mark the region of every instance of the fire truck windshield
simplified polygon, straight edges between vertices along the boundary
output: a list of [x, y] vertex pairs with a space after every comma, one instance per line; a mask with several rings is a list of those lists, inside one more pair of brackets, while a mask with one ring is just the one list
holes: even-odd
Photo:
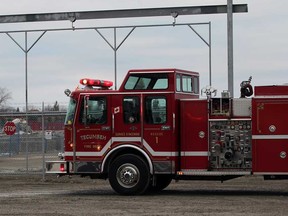
[[75, 111], [76, 106], [76, 102], [72, 97], [69, 102], [67, 111], [65, 121], [65, 125], [71, 125], [73, 122]]
[[161, 89], [167, 89], [168, 87], [168, 74], [163, 73], [163, 74], [152, 73], [150, 74], [144, 74], [140, 73], [142, 74], [136, 74], [130, 75], [126, 83], [125, 84], [125, 89], [128, 90], [142, 90]]

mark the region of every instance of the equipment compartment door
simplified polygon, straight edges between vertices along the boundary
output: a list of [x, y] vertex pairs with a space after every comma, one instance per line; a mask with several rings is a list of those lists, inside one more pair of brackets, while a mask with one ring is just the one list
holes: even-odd
[[184, 100], [180, 101], [181, 119], [181, 137], [181, 170], [208, 170], [208, 156], [209, 155], [208, 148], [208, 104], [207, 100]]
[[253, 172], [256, 173], [266, 173], [270, 174], [285, 173], [283, 172], [288, 173], [288, 160], [287, 156], [288, 150], [288, 139], [282, 139], [276, 140], [271, 139], [263, 140], [265, 139], [261, 140], [254, 140], [253, 143], [254, 158], [253, 161]]
[[253, 172], [260, 173], [288, 173], [288, 129], [287, 125], [288, 115], [288, 102], [287, 98], [254, 98], [252, 103], [253, 125], [252, 123], [253, 133], [252, 137], [253, 141]]

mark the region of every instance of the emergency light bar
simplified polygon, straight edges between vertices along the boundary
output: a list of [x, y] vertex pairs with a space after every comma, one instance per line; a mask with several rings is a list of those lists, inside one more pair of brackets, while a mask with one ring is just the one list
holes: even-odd
[[94, 79], [84, 78], [80, 80], [80, 84], [87, 86], [103, 87], [109, 88], [109, 87], [113, 86], [113, 82], [112, 81], [102, 80]]

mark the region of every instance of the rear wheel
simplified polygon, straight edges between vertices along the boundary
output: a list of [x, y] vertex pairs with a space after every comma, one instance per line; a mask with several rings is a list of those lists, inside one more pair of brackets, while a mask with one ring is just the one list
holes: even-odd
[[124, 195], [134, 195], [141, 194], [145, 193], [150, 183], [150, 174], [148, 166], [146, 162], [139, 156], [130, 154], [126, 154], [118, 157], [112, 163], [108, 175], [110, 184], [113, 189], [118, 193]]
[[159, 175], [156, 177], [156, 181], [155, 185], [151, 185], [151, 189], [150, 187], [151, 192], [157, 192], [161, 191], [167, 187], [168, 187], [172, 180], [172, 177], [169, 175]]

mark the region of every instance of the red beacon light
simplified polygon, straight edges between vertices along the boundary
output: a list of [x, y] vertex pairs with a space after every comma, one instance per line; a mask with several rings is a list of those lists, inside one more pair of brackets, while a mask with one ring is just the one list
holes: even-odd
[[107, 89], [111, 87], [112, 85], [113, 87], [113, 83], [112, 81], [102, 80], [94, 79], [84, 78], [80, 80], [80, 84], [81, 84], [88, 87], [100, 87], [104, 89]]

